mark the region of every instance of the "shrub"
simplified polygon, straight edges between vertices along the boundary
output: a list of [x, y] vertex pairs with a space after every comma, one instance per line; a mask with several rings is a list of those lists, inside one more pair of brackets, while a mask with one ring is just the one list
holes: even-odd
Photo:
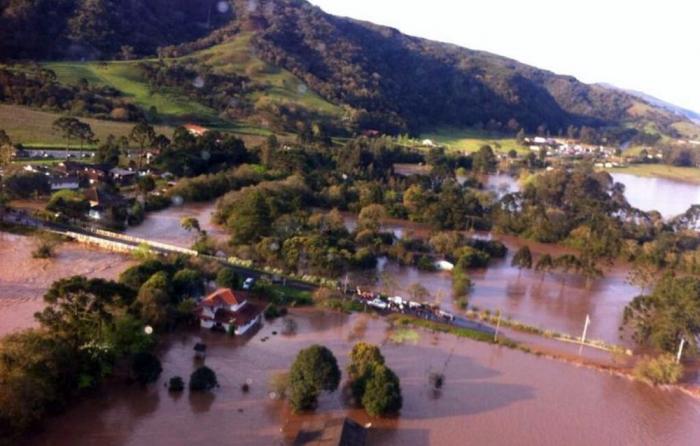
[[215, 372], [206, 366], [202, 366], [193, 372], [190, 378], [189, 387], [191, 391], [198, 391], [200, 392], [209, 391], [218, 386], [218, 381]]
[[458, 259], [456, 267], [457, 268], [464, 270], [471, 268], [487, 267], [491, 257], [486, 252], [467, 246], [461, 248], [456, 251], [456, 256]]
[[140, 352], [133, 355], [131, 368], [132, 372], [132, 377], [138, 382], [143, 385], [154, 382], [158, 379], [162, 371], [162, 367], [158, 358], [153, 354], [146, 352]]
[[177, 376], [170, 378], [168, 385], [168, 390], [171, 392], [179, 392], [183, 391], [185, 386], [184, 381], [181, 377]]
[[670, 384], [677, 383], [683, 373], [683, 369], [682, 365], [676, 363], [675, 358], [672, 354], [664, 354], [655, 358], [647, 357], [641, 359], [635, 366], [633, 373], [636, 378], [650, 383], [655, 385]]

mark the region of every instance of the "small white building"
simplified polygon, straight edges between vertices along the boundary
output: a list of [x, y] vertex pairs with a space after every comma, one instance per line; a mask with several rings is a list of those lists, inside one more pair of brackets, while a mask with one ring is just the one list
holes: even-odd
[[201, 302], [199, 312], [200, 325], [202, 328], [223, 330], [229, 332], [233, 327], [235, 335], [243, 335], [261, 320], [261, 309], [256, 305], [249, 302], [247, 293], [240, 291], [234, 291], [228, 288], [224, 288], [216, 291], [208, 296]]

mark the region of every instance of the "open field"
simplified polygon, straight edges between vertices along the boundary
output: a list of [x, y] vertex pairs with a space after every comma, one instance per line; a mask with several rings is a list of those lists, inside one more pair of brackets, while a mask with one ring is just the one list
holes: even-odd
[[[14, 142], [46, 146], [51, 145], [59, 145], [66, 147], [78, 148], [81, 146], [76, 142], [68, 143], [61, 135], [53, 131], [52, 124], [61, 115], [54, 113], [35, 110], [26, 107], [0, 104], [0, 129], [4, 129]], [[110, 133], [116, 136], [128, 136], [135, 123], [130, 123], [84, 118], [79, 119], [89, 124], [98, 139], [105, 140]], [[172, 127], [158, 126], [155, 130], [168, 136], [172, 136]]]
[[527, 148], [519, 144], [515, 138], [509, 136], [494, 134], [487, 132], [468, 129], [442, 128], [434, 131], [425, 133], [420, 136], [420, 139], [429, 139], [438, 144], [445, 145], [449, 151], [458, 151], [470, 153], [477, 151], [482, 145], [490, 145], [497, 152], [505, 153], [513, 149], [521, 154], [525, 154], [529, 152]]
[[680, 181], [689, 182], [700, 184], [700, 168], [671, 166], [663, 164], [636, 164], [626, 167], [607, 169], [606, 170], [612, 173], [623, 173], [646, 177], [657, 177]]

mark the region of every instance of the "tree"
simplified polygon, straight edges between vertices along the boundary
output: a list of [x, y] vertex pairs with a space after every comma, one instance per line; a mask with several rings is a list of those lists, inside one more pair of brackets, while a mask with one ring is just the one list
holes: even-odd
[[137, 186], [139, 190], [144, 196], [148, 193], [152, 191], [156, 188], [156, 183], [154, 177], [151, 175], [145, 175], [139, 177], [137, 181]]
[[656, 358], [646, 357], [642, 358], [634, 367], [633, 373], [636, 378], [654, 385], [676, 384], [683, 374], [683, 365], [676, 363], [676, 358], [671, 353], [665, 353]]
[[139, 159], [138, 165], [140, 169], [143, 164], [143, 158], [145, 155], [145, 150], [153, 143], [156, 138], [156, 134], [152, 126], [144, 122], [141, 122], [132, 128], [132, 130], [129, 135], [129, 139], [135, 143], [136, 143], [139, 149], [138, 155]]
[[676, 277], [667, 272], [659, 281], [650, 295], [644, 295], [634, 298], [625, 309], [623, 319], [623, 326], [631, 330], [633, 339], [640, 345], [654, 348], [674, 354], [682, 338], [687, 342], [688, 350], [697, 351], [697, 337], [700, 332], [700, 278], [691, 276], [681, 277]]
[[382, 221], [386, 214], [384, 206], [377, 204], [371, 204], [362, 208], [359, 214], [358, 221], [358, 230], [368, 230], [374, 232], [378, 232], [381, 226]]
[[543, 254], [538, 260], [535, 265], [535, 270], [542, 273], [542, 279], [546, 273], [550, 271], [554, 268], [554, 260], [550, 254]]
[[113, 167], [119, 165], [119, 159], [123, 149], [126, 149], [122, 141], [113, 135], [109, 135], [106, 141], [99, 145], [95, 153], [95, 162], [108, 165]]
[[61, 117], [53, 122], [53, 129], [56, 131], [61, 132], [63, 137], [68, 140], [77, 139], [80, 141], [81, 147], [86, 143], [95, 143], [96, 141], [95, 136], [89, 124], [82, 122], [75, 118], [69, 117]]
[[175, 293], [178, 297], [178, 300], [188, 297], [194, 297], [201, 296], [204, 292], [204, 281], [201, 273], [197, 270], [189, 268], [183, 268], [175, 273], [172, 279], [173, 288]]
[[228, 288], [235, 289], [240, 287], [240, 277], [235, 273], [233, 269], [226, 267], [222, 267], [218, 272], [216, 278], [216, 283], [218, 287], [224, 288]]
[[159, 271], [153, 275], [140, 287], [137, 298], [141, 316], [145, 321], [152, 325], [160, 327], [165, 326], [168, 321], [168, 312], [170, 301], [169, 279], [165, 272]]
[[237, 243], [243, 244], [257, 241], [260, 237], [268, 234], [272, 223], [271, 218], [270, 209], [261, 190], [254, 190], [246, 195], [231, 214], [227, 220], [227, 225], [233, 232], [233, 240]]
[[485, 172], [489, 172], [493, 170], [498, 163], [497, 159], [491, 147], [487, 145], [483, 145], [477, 152], [472, 155], [472, 166], [475, 171]]
[[131, 365], [132, 378], [143, 385], [145, 385], [156, 381], [159, 377], [162, 371], [161, 363], [157, 357], [151, 353], [147, 352], [138, 352], [133, 355]]
[[533, 261], [531, 251], [527, 245], [522, 247], [515, 253], [513, 258], [511, 262], [511, 266], [516, 267], [521, 271], [524, 268], [528, 269], [532, 268]]
[[430, 297], [430, 293], [422, 284], [418, 283], [414, 283], [409, 286], [408, 291], [412, 299], [419, 302], [426, 300]]
[[192, 231], [200, 232], [201, 230], [199, 222], [195, 217], [183, 217], [180, 222], [181, 227], [185, 230], [189, 232]]
[[381, 364], [374, 363], [369, 374], [361, 401], [362, 405], [370, 416], [383, 416], [396, 413], [400, 411], [403, 402], [399, 378], [391, 369]]
[[40, 324], [56, 337], [64, 340], [75, 349], [88, 342], [99, 342], [103, 337], [106, 329], [113, 323], [115, 315], [133, 301], [133, 291], [127, 287], [118, 283], [101, 279], [88, 279], [82, 276], [76, 276], [55, 281], [44, 296], [44, 301], [47, 305], [44, 310], [34, 315]]
[[0, 167], [3, 167], [9, 165], [14, 157], [16, 152], [16, 148], [13, 145], [11, 140], [4, 130], [0, 129]]
[[82, 193], [69, 190], [61, 190], [53, 193], [46, 207], [47, 210], [54, 212], [59, 212], [71, 218], [78, 219], [83, 218], [90, 208], [90, 204], [86, 197]]
[[49, 193], [51, 188], [47, 176], [39, 172], [16, 171], [4, 176], [2, 181], [5, 192], [11, 197], [24, 198], [28, 198], [34, 195], [45, 195]]
[[519, 145], [520, 143], [521, 145], [525, 143], [525, 139], [526, 137], [524, 129], [521, 128], [517, 133], [516, 138], [516, 139]]
[[189, 384], [190, 391], [201, 392], [210, 391], [219, 385], [215, 372], [211, 369], [205, 366], [200, 367], [191, 374]]
[[328, 348], [318, 345], [314, 345], [300, 351], [290, 369], [289, 380], [289, 401], [295, 411], [308, 410], [315, 408], [318, 396], [324, 391], [332, 392], [336, 390], [340, 382], [341, 375], [336, 359], [333, 354]]

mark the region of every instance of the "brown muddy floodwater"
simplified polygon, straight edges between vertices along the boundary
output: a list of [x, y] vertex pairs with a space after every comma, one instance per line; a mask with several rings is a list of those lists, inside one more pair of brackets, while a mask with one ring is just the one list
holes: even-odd
[[[28, 441], [30, 446], [253, 445], [287, 444], [304, 424], [319, 420], [349, 416], [361, 423], [371, 422], [369, 445], [623, 445], [697, 445], [700, 438], [700, 403], [678, 391], [655, 388], [615, 376], [515, 351], [442, 334], [414, 331], [411, 342], [393, 343], [386, 321], [363, 314], [348, 315], [295, 310], [290, 317], [297, 321], [297, 334], [286, 336], [272, 333], [282, 331], [281, 320], [265, 325], [251, 338], [230, 338], [225, 335], [201, 331], [171, 336], [162, 355], [164, 371], [159, 382], [148, 388], [115, 384], [86, 399], [61, 416], [47, 420], [44, 430]], [[333, 350], [343, 370], [347, 364], [347, 353], [357, 340], [380, 344], [387, 361], [400, 377], [405, 402], [399, 418], [386, 420], [370, 420], [361, 410], [346, 409], [338, 392], [323, 397], [315, 414], [291, 415], [285, 403], [269, 399], [267, 381], [273, 373], [288, 368], [298, 350], [318, 342]], [[187, 378], [194, 369], [193, 344], [201, 339], [209, 345], [206, 364], [217, 372], [221, 387], [207, 395], [184, 393], [178, 396], [169, 395], [163, 384], [175, 374]], [[443, 390], [435, 393], [428, 385], [428, 373], [439, 370], [446, 376]], [[239, 387], [250, 378], [250, 393], [243, 393]]]
[[614, 180], [625, 185], [625, 196], [631, 205], [644, 211], [659, 211], [664, 218], [670, 218], [683, 213], [695, 204], [700, 204], [700, 185], [687, 182], [651, 177], [644, 177], [623, 173], [612, 173]]
[[216, 201], [202, 203], [189, 203], [179, 206], [173, 205], [163, 210], [147, 214], [146, 219], [140, 225], [128, 228], [125, 232], [129, 235], [165, 243], [169, 243], [183, 247], [190, 247], [196, 239], [196, 233], [184, 230], [181, 226], [181, 220], [185, 217], [195, 217], [199, 222], [201, 229], [206, 231], [215, 241], [226, 241], [228, 236], [223, 228], [212, 223], [212, 216], [216, 209]]
[[58, 279], [75, 275], [113, 279], [134, 263], [127, 256], [89, 248], [73, 243], [63, 243], [57, 248], [55, 257], [51, 259], [33, 259], [31, 253], [35, 248], [34, 238], [0, 232], [0, 336], [21, 329], [31, 327], [34, 323], [33, 314], [43, 308], [43, 296], [52, 283]]

